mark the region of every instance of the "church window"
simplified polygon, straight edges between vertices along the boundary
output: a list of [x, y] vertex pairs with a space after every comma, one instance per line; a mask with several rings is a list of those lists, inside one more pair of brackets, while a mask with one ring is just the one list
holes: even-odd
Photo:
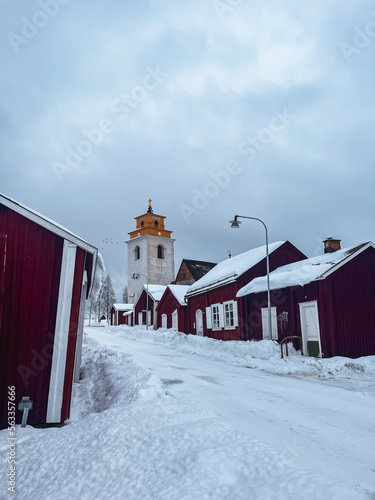
[[156, 227], [157, 228], [159, 224], [158, 225], [158, 221], [154, 221], [154, 227]]
[[138, 246], [136, 246], [134, 250], [135, 254], [135, 260], [139, 260], [140, 258], [140, 247]]
[[158, 245], [157, 250], [157, 257], [160, 259], [164, 259], [164, 249], [162, 245]]

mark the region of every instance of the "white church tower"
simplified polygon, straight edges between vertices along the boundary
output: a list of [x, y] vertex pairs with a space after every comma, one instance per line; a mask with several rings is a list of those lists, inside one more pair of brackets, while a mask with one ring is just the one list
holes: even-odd
[[[129, 233], [130, 239], [126, 242], [128, 246], [128, 291], [130, 303], [135, 303], [140, 293], [143, 289], [143, 285], [147, 283], [152, 284], [168, 285], [175, 279], [174, 272], [174, 241], [171, 237], [172, 232], [165, 229], [164, 219], [167, 217], [154, 214], [151, 203], [152, 199], [149, 199], [149, 205], [146, 213], [135, 218], [136, 222], [136, 229]], [[133, 275], [139, 275], [139, 279], [132, 279]]]

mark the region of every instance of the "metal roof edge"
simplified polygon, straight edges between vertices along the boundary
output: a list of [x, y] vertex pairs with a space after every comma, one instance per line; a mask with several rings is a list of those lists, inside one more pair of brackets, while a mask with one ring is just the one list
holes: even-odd
[[367, 249], [371, 247], [375, 249], [375, 246], [373, 242], [369, 241], [369, 242], [358, 245], [357, 244], [358, 250], [350, 254], [345, 257], [340, 261], [332, 266], [330, 269], [314, 280], [313, 281], [323, 280], [330, 275], [336, 271], [341, 267]]
[[9, 208], [39, 225], [76, 245], [94, 255], [98, 253], [98, 249], [70, 231], [52, 220], [33, 210], [4, 195], [0, 194], [0, 202]]
[[234, 282], [238, 279], [239, 275], [235, 274], [220, 280], [212, 284], [210, 284], [204, 285], [190, 292], [187, 292], [186, 297], [188, 298], [192, 296], [199, 295], [200, 293], [204, 293], [210, 290], [218, 288], [224, 285], [229, 284]]

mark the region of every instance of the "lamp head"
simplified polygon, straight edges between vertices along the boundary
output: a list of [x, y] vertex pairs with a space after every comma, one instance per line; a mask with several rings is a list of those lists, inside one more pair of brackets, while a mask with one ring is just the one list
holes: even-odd
[[229, 221], [230, 225], [231, 223], [231, 228], [239, 228], [239, 224], [242, 224], [240, 223], [242, 222], [237, 220], [237, 216], [235, 216], [234, 219]]

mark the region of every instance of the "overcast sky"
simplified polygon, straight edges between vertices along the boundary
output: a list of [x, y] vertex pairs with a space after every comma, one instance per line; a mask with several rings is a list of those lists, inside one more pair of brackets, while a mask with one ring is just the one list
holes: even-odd
[[239, 231], [230, 229], [228, 222], [235, 213], [262, 218], [268, 227], [270, 241], [289, 240], [310, 257], [322, 252], [321, 241], [328, 236], [341, 238], [343, 247], [375, 239], [374, 228], [375, 6], [373, 1], [242, 0], [110, 0], [1, 0], [1, 32], [0, 151], [1, 159], [0, 192], [54, 219], [99, 248], [118, 291], [126, 282], [126, 234], [135, 228], [134, 217], [145, 213], [150, 196], [155, 213], [166, 216], [166, 228], [174, 232], [176, 271], [183, 257], [217, 262], [226, 258], [228, 249], [234, 255], [264, 243], [264, 228], [256, 221], [244, 221]]

